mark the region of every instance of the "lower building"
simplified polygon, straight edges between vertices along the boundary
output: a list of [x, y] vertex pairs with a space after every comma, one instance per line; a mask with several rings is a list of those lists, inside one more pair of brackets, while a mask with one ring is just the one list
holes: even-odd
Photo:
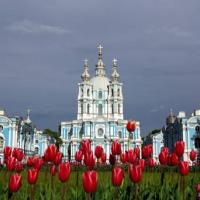
[[143, 139], [143, 145], [147, 145], [151, 144], [153, 148], [153, 152], [152, 157], [156, 162], [157, 164], [159, 161], [159, 154], [162, 149], [162, 148], [164, 145], [163, 137], [163, 133], [162, 130], [158, 129], [157, 129], [153, 131], [145, 137]]
[[185, 143], [185, 151], [183, 156], [183, 160], [188, 161], [190, 161], [189, 156], [191, 150], [195, 150], [197, 153], [197, 160], [200, 161], [200, 110], [195, 110], [190, 117], [186, 117], [186, 116], [185, 112], [180, 111], [176, 117], [171, 111], [170, 114], [166, 120], [166, 125], [163, 129], [164, 141], [164, 145], [168, 147], [171, 153], [174, 151], [174, 145], [176, 141], [184, 141]]
[[37, 130], [30, 118], [30, 111], [27, 112], [27, 118], [25, 119], [22, 118], [17, 116], [13, 117], [9, 117], [6, 113], [4, 109], [0, 109], [0, 155], [1, 161], [3, 158], [3, 150], [5, 146], [9, 146], [13, 148], [18, 148], [22, 149], [25, 153], [27, 155], [33, 155], [42, 156], [48, 144], [49, 138], [48, 136], [44, 135], [43, 135], [42, 131]]

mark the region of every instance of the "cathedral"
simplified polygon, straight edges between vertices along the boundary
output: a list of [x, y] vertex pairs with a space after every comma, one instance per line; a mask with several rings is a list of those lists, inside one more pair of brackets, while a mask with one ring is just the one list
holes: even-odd
[[140, 123], [136, 120], [136, 128], [134, 133], [130, 137], [130, 146], [128, 143], [129, 132], [126, 129], [127, 120], [124, 120], [123, 105], [123, 85], [120, 81], [120, 76], [118, 70], [117, 60], [113, 58], [112, 67], [112, 73], [109, 78], [106, 73], [106, 69], [105, 65], [103, 61], [103, 57], [102, 52], [103, 48], [100, 44], [98, 47], [98, 59], [97, 63], [95, 67], [95, 76], [91, 78], [89, 71], [88, 61], [85, 59], [84, 65], [83, 72], [81, 76], [82, 82], [78, 84], [77, 111], [77, 119], [71, 121], [67, 121], [61, 122], [61, 137], [63, 141], [62, 151], [66, 159], [69, 159], [69, 157], [73, 160], [76, 152], [80, 146], [80, 142], [85, 139], [89, 139], [91, 143], [92, 150], [94, 151], [97, 145], [101, 145], [108, 158], [111, 150], [111, 145], [113, 140], [118, 140], [121, 144], [123, 151], [136, 146], [141, 147], [142, 140], [140, 134]]

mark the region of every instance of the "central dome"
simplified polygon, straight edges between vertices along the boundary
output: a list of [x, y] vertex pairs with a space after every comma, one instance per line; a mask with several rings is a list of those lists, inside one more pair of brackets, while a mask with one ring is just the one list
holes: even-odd
[[110, 84], [110, 80], [106, 77], [104, 76], [97, 76], [93, 77], [90, 81], [90, 83], [93, 85], [93, 89], [96, 90], [105, 90], [109, 89], [106, 87]]

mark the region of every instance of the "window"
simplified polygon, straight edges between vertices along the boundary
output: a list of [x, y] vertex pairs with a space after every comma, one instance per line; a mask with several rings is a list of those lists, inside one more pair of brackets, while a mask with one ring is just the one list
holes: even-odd
[[196, 138], [195, 141], [195, 148], [200, 148], [200, 138]]
[[120, 115], [121, 111], [120, 113], [121, 107], [119, 103], [118, 106], [118, 112]]
[[3, 130], [3, 126], [1, 124], [0, 126], [0, 132], [4, 131]]
[[111, 113], [114, 114], [114, 104], [112, 104], [111, 107]]
[[87, 89], [87, 94], [88, 98], [90, 94], [90, 90], [88, 89]]
[[38, 144], [38, 140], [35, 140], [35, 143]]
[[87, 104], [87, 114], [90, 114], [90, 106], [91, 105]]
[[195, 129], [195, 130], [198, 134], [200, 131], [200, 126], [196, 126]]
[[118, 133], [118, 137], [121, 138], [122, 138], [122, 132], [120, 130]]
[[99, 91], [98, 96], [99, 99], [102, 99], [102, 91]]
[[81, 104], [81, 114], [83, 114], [83, 104]]
[[83, 97], [83, 88], [81, 88], [81, 97]]
[[113, 98], [114, 95], [114, 89], [111, 89], [111, 94]]
[[101, 136], [99, 137], [103, 136], [103, 134], [104, 132], [102, 128], [99, 128], [98, 131], [98, 136]]
[[120, 91], [119, 87], [117, 91], [118, 97], [120, 96]]
[[98, 115], [102, 115], [102, 104], [99, 104], [98, 107]]
[[39, 152], [39, 148], [37, 147], [35, 147], [35, 154], [38, 154]]
[[4, 138], [2, 137], [0, 137], [0, 152], [2, 152], [4, 147]]

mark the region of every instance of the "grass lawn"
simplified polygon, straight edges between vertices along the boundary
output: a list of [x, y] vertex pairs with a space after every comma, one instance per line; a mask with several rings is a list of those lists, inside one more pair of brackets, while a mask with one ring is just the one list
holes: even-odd
[[[62, 199], [62, 193], [65, 189], [65, 199], [95, 199], [99, 200], [108, 199], [134, 199], [136, 191], [138, 192], [138, 199], [146, 199], [144, 200], [157, 199], [163, 200], [172, 199], [183, 199], [183, 187], [184, 186], [180, 187], [180, 175], [176, 172], [168, 172], [162, 173], [158, 171], [144, 171], [141, 183], [137, 185], [137, 186], [130, 181], [127, 172], [125, 174], [125, 179], [123, 184], [120, 188], [116, 188], [112, 186], [111, 179], [111, 170], [97, 170], [98, 174], [98, 188], [96, 193], [91, 196], [84, 193], [82, 186], [82, 171], [78, 170], [78, 178], [77, 176], [77, 172], [72, 171], [69, 181], [65, 184], [61, 183], [56, 175], [53, 179], [50, 175], [49, 171], [42, 169], [39, 173], [38, 181], [33, 189], [27, 182], [27, 173], [25, 169], [22, 173], [23, 178], [22, 181], [22, 186], [20, 190], [10, 198], [17, 200], [25, 200], [30, 199], [31, 192], [35, 191], [35, 200], [46, 200], [50, 199], [54, 200], [58, 200]], [[185, 200], [191, 200], [195, 199], [196, 193], [195, 189], [195, 185], [200, 182], [200, 171], [196, 172], [192, 172], [187, 176], [186, 176], [184, 181], [185, 195]], [[0, 170], [0, 200], [7, 200], [9, 195], [8, 192], [8, 185], [9, 173], [4, 170]], [[78, 180], [78, 190], [76, 190], [76, 180]]]

